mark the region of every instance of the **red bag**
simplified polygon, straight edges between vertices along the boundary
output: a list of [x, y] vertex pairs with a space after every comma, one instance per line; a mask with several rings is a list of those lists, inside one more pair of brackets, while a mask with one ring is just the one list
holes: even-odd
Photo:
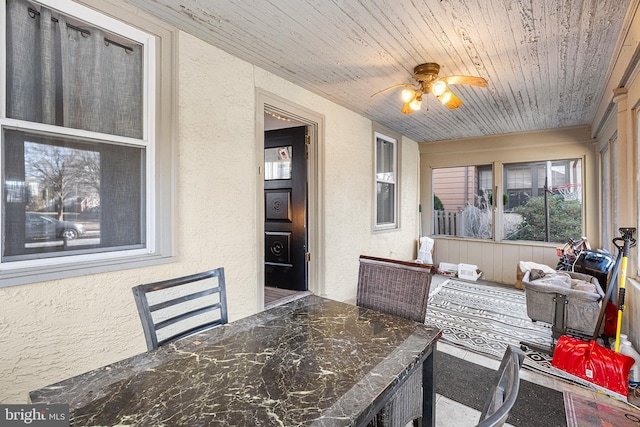
[[598, 345], [596, 341], [587, 342], [566, 336], [561, 336], [558, 340], [554, 352], [552, 362], [553, 366], [575, 376], [624, 396], [628, 398], [629, 374], [631, 369], [635, 362], [633, 358]]

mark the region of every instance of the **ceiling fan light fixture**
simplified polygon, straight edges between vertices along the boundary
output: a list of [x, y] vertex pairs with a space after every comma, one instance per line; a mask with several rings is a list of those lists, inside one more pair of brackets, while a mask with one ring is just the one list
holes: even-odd
[[461, 84], [479, 87], [487, 87], [487, 81], [484, 77], [461, 75], [451, 75], [442, 77], [438, 77], [440, 69], [440, 65], [436, 63], [423, 63], [414, 67], [414, 72], [413, 77], [418, 86], [416, 88], [416, 83], [401, 83], [386, 88], [373, 94], [372, 97], [393, 89], [401, 87], [407, 88], [414, 87], [414, 89], [404, 89], [401, 94], [403, 105], [401, 111], [405, 115], [421, 109], [422, 96], [426, 94], [431, 94], [437, 98], [440, 102], [450, 109], [454, 109], [458, 108], [463, 104], [461, 99], [456, 96], [449, 88], [452, 85], [457, 85]]
[[448, 88], [443, 94], [437, 97], [440, 101], [440, 102], [446, 106], [450, 109], [454, 109], [459, 107], [462, 105], [462, 101], [452, 92]]
[[416, 91], [412, 89], [407, 89], [403, 90], [401, 95], [402, 99], [405, 103], [408, 103], [414, 100], [416, 95]]
[[442, 95], [446, 92], [447, 88], [447, 84], [443, 81], [442, 80], [438, 80], [432, 85], [431, 90], [431, 92], [437, 97]]
[[452, 92], [448, 91], [444, 91], [446, 92], [442, 92], [439, 96], [438, 94], [437, 97], [440, 101], [442, 104], [446, 105], [451, 99]]
[[421, 97], [416, 97], [414, 100], [409, 103], [410, 108], [414, 111], [417, 111], [421, 109], [421, 105], [422, 101]]

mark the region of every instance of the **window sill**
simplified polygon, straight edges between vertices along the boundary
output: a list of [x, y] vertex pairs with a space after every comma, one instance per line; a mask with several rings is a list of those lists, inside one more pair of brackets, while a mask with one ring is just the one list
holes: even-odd
[[85, 262], [69, 263], [53, 266], [34, 268], [23, 268], [12, 270], [8, 270], [0, 272], [0, 288], [61, 279], [65, 279], [69, 278], [129, 269], [140, 268], [174, 262], [177, 258], [174, 256], [152, 255], [144, 255], [146, 256], [130, 257], [125, 259], [101, 260], [93, 262]]

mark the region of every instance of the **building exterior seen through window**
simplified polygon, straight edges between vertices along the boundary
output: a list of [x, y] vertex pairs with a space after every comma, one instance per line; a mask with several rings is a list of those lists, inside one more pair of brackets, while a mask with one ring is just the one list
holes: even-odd
[[[434, 169], [432, 174], [433, 196], [433, 234], [468, 238], [490, 239], [494, 237], [493, 224], [495, 215], [501, 215], [502, 240], [519, 240], [563, 243], [571, 239], [579, 239], [582, 235], [582, 159], [569, 159], [535, 162], [503, 164], [503, 185], [497, 186], [493, 181], [494, 172], [491, 165], [451, 167]], [[495, 192], [500, 187], [502, 191], [499, 199], [494, 200]]]
[[492, 226], [492, 211], [491, 207], [493, 186], [492, 169], [491, 164], [481, 166], [469, 166], [442, 168], [434, 169], [432, 176], [434, 200], [433, 225], [435, 235], [444, 235], [473, 238], [491, 239], [493, 235]]

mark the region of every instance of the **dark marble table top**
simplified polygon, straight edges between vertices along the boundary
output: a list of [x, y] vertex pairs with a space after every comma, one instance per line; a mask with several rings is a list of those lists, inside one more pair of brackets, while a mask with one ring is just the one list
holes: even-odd
[[312, 295], [162, 347], [31, 392], [31, 403], [63, 403], [71, 405], [71, 425], [190, 426], [340, 426], [361, 424], [381, 402], [389, 398], [393, 386], [430, 353], [441, 333], [438, 329], [373, 311]]

